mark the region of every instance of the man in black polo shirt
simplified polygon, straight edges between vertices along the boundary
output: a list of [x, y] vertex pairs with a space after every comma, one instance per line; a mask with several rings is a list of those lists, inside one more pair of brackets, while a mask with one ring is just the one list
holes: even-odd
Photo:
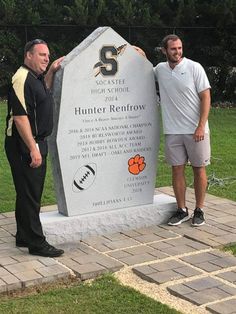
[[43, 256], [54, 257], [59, 256], [65, 252], [52, 246], [46, 241], [42, 230], [42, 226], [39, 218], [41, 199], [46, 172], [47, 144], [46, 137], [51, 134], [53, 126], [53, 102], [50, 90], [53, 80], [54, 73], [60, 68], [60, 64], [63, 58], [58, 59], [52, 63], [45, 77], [43, 77], [49, 62], [49, 50], [46, 42], [40, 39], [36, 39], [27, 43], [24, 52], [24, 64], [17, 71], [12, 78], [12, 84], [8, 98], [8, 110], [6, 131], [5, 148], [8, 160], [10, 164], [16, 192], [16, 197], [15, 212], [17, 228], [16, 237], [16, 246], [21, 247], [28, 247], [30, 254]]

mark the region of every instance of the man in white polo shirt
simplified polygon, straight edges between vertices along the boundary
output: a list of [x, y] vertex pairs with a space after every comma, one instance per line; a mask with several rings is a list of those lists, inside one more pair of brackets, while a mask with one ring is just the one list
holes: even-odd
[[211, 100], [210, 95], [210, 85], [203, 67], [198, 63], [183, 57], [183, 51], [182, 42], [177, 35], [167, 35], [162, 42], [162, 52], [166, 55], [167, 62], [160, 62], [154, 69], [155, 76], [159, 86], [163, 125], [165, 137], [165, 153], [167, 162], [172, 166], [172, 180], [178, 208], [176, 212], [169, 220], [169, 225], [178, 225], [190, 219], [185, 197], [186, 190], [185, 171], [185, 165], [189, 161], [192, 167], [194, 176], [194, 184], [196, 203], [192, 223], [193, 226], [199, 226], [205, 223], [203, 208], [205, 193], [207, 186], [207, 178], [205, 166], [210, 163], [210, 145], [208, 121]]

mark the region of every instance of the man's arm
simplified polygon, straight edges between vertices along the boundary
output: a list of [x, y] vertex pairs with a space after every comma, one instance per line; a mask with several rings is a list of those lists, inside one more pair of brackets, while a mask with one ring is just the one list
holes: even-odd
[[17, 129], [21, 137], [29, 149], [30, 150], [31, 162], [30, 167], [35, 168], [39, 167], [40, 166], [42, 162], [42, 158], [40, 152], [34, 139], [32, 133], [29, 121], [27, 115], [22, 115], [20, 116], [13, 116], [14, 121]]
[[208, 119], [210, 108], [211, 102], [210, 89], [207, 89], [199, 93], [200, 101], [200, 117], [198, 125], [193, 136], [196, 142], [200, 141], [204, 139], [205, 129], [205, 125]]
[[45, 82], [48, 89], [51, 89], [52, 87], [53, 79], [55, 72], [56, 72], [60, 69], [62, 60], [65, 58], [63, 57], [62, 57], [58, 59], [53, 62], [50, 67], [46, 75], [45, 76]]

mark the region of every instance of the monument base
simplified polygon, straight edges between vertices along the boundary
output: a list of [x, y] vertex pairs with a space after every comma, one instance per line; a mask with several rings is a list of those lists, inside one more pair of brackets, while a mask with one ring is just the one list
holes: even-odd
[[176, 209], [176, 201], [173, 197], [163, 194], [154, 195], [153, 204], [139, 206], [119, 209], [103, 212], [96, 213], [77, 216], [67, 217], [60, 214], [56, 211], [41, 213], [40, 216], [44, 232], [48, 241], [53, 244], [70, 243], [76, 242], [91, 236], [110, 234], [127, 230], [139, 228], [154, 225], [159, 225], [166, 222]]

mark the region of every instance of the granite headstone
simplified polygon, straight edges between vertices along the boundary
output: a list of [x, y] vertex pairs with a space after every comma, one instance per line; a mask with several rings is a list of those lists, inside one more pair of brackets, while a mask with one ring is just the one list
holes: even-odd
[[59, 214], [71, 216], [102, 212], [153, 203], [156, 174], [159, 139], [159, 131], [158, 108], [152, 64], [142, 56], [122, 37], [109, 27], [101, 27], [96, 30], [65, 57], [61, 69], [56, 73], [54, 84], [55, 113], [54, 130], [50, 140], [50, 148], [52, 159], [53, 172], [55, 181]]

